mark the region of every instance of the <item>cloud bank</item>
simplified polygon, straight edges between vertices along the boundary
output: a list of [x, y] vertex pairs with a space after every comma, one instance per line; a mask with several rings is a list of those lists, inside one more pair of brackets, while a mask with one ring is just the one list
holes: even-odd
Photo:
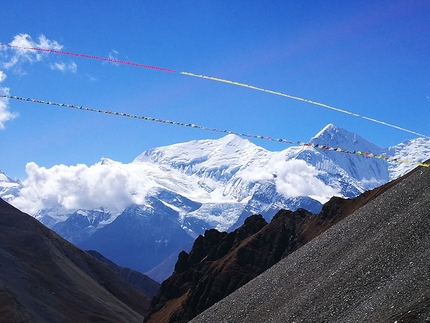
[[[27, 164], [26, 169], [28, 177], [24, 181], [18, 197], [10, 201], [13, 205], [30, 214], [36, 215], [42, 210], [54, 210], [58, 213], [68, 214], [80, 209], [89, 210], [93, 209], [106, 208], [113, 213], [119, 214], [128, 206], [135, 204], [141, 205], [145, 204], [146, 198], [155, 188], [164, 187], [166, 183], [163, 179], [172, 175], [160, 170], [158, 165], [149, 163], [136, 163], [124, 164], [107, 159], [103, 159], [100, 163], [90, 166], [79, 164], [75, 166], [57, 165], [50, 168], [40, 167], [33, 162]], [[275, 158], [263, 169], [259, 168], [244, 174], [239, 175], [246, 181], [267, 180], [274, 181], [278, 192], [289, 198], [304, 196], [310, 196], [322, 202], [334, 195], [339, 195], [338, 190], [326, 185], [317, 178], [318, 172], [314, 167], [301, 160], [291, 160], [287, 161]], [[185, 175], [179, 172], [175, 178], [173, 186], [179, 186], [185, 182], [191, 184], [188, 188], [193, 195], [202, 187], [192, 185], [198, 182], [196, 178]], [[225, 196], [226, 200], [231, 201], [231, 196]]]
[[287, 198], [292, 198], [302, 196], [309, 196], [318, 200], [323, 203], [327, 201], [331, 197], [335, 195], [340, 195], [340, 190], [327, 185], [317, 178], [318, 172], [316, 168], [302, 160], [291, 160], [285, 161], [281, 155], [271, 159], [264, 169], [258, 169], [258, 171], [251, 170], [246, 172], [241, 173], [241, 177], [247, 181], [256, 181], [273, 180], [276, 185], [277, 191]]
[[32, 161], [26, 165], [27, 179], [23, 181], [23, 186], [18, 197], [11, 201], [13, 205], [30, 214], [34, 215], [44, 209], [55, 209], [66, 213], [81, 209], [95, 209], [104, 207], [115, 213], [120, 212], [130, 204], [143, 204], [147, 191], [155, 185], [141, 170], [137, 170], [134, 165], [115, 162], [100, 163], [90, 166], [79, 164], [75, 166], [57, 165], [50, 168], [40, 167]]
[[277, 167], [278, 172], [275, 181], [278, 192], [288, 197], [310, 196], [324, 203], [332, 196], [340, 194], [339, 190], [325, 184], [317, 178], [318, 172], [316, 168], [302, 160], [290, 160]]

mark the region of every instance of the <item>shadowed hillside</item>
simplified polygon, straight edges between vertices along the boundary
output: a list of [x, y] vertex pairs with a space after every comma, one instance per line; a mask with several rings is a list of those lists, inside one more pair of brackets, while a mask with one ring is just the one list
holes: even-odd
[[113, 262], [106, 258], [98, 252], [94, 250], [87, 250], [86, 252], [95, 258], [106, 264], [128, 282], [145, 295], [151, 299], [158, 291], [160, 287], [160, 284], [149, 277], [139, 272], [133, 270], [129, 268], [119, 266]]
[[149, 299], [126, 282], [107, 266], [69, 243], [28, 215], [23, 213], [0, 199], [0, 322], [7, 322], [122, 322], [141, 322], [149, 304]]

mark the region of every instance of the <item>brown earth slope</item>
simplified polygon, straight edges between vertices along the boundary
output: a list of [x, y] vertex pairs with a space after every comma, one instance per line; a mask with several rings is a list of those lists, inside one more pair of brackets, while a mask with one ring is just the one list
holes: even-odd
[[33, 218], [8, 204], [0, 198], [0, 322], [136, 322], [142, 322], [145, 313], [149, 305], [149, 299], [126, 282], [107, 266], [71, 244]]
[[421, 167], [412, 172], [407, 178], [402, 178], [378, 196], [320, 235], [287, 257], [192, 320], [193, 323], [210, 322], [351, 322], [430, 322], [430, 168]]
[[189, 254], [183, 252], [179, 255], [175, 270], [171, 277], [163, 282], [159, 292], [153, 299], [148, 314], [145, 318], [146, 323], [174, 323], [187, 322], [191, 319], [251, 280], [275, 264], [283, 258], [299, 248], [398, 182], [394, 181], [376, 189], [365, 193], [354, 199], [333, 198], [323, 206], [322, 210], [317, 216], [302, 209], [293, 212], [285, 210], [279, 211], [268, 225], [260, 215], [250, 216], [241, 227], [231, 233], [219, 232], [215, 230], [207, 230], [204, 236], [199, 236], [195, 242]]

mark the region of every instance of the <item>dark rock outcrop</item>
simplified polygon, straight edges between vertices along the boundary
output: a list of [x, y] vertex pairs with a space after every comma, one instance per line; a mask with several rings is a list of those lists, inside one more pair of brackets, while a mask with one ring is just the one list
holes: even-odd
[[[236, 264], [234, 259], [229, 258], [231, 251], [237, 248], [247, 239], [263, 228], [267, 223], [261, 216], [255, 215], [248, 218], [242, 226], [231, 233], [221, 232], [214, 229], [207, 230], [204, 235], [197, 238], [190, 253], [180, 252], [174, 274], [162, 284], [159, 293], [154, 298], [154, 308], [149, 319], [153, 322], [182, 322], [193, 317], [219, 299], [224, 297], [249, 280], [248, 273], [256, 270], [241, 266], [247, 260], [243, 259], [240, 263]], [[181, 302], [185, 305], [186, 311], [182, 309]], [[246, 258], [245, 253], [241, 258]]]
[[142, 322], [143, 316], [149, 306], [149, 299], [124, 280], [106, 265], [71, 244], [30, 216], [22, 212], [0, 199], [0, 322], [7, 322], [113, 322]]

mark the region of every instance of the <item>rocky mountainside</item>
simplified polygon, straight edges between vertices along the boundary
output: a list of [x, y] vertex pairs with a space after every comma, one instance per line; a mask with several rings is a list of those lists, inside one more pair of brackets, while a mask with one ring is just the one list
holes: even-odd
[[248, 322], [252, 323], [263, 322], [430, 322], [430, 269], [429, 265], [430, 253], [430, 168], [420, 167], [392, 185], [387, 190], [378, 192], [377, 196], [342, 220], [282, 260], [260, 275], [196, 317], [190, 322]]
[[371, 191], [366, 192], [353, 199], [346, 199], [334, 197], [323, 206], [320, 214], [313, 214], [303, 209], [299, 209], [295, 211], [283, 210], [279, 211], [268, 224], [261, 215], [253, 215], [246, 219], [243, 225], [231, 233], [221, 232], [214, 229], [206, 231], [204, 236], [199, 236], [194, 243], [190, 253], [180, 252], [173, 275], [163, 282], [159, 292], [152, 300], [151, 307], [145, 319], [147, 323], [185, 323], [257, 276], [353, 212], [370, 201], [397, 182], [393, 181]]
[[107, 266], [71, 244], [30, 216], [22, 212], [0, 199], [0, 322], [117, 322], [142, 322], [143, 317], [149, 305], [149, 299], [133, 287]]

